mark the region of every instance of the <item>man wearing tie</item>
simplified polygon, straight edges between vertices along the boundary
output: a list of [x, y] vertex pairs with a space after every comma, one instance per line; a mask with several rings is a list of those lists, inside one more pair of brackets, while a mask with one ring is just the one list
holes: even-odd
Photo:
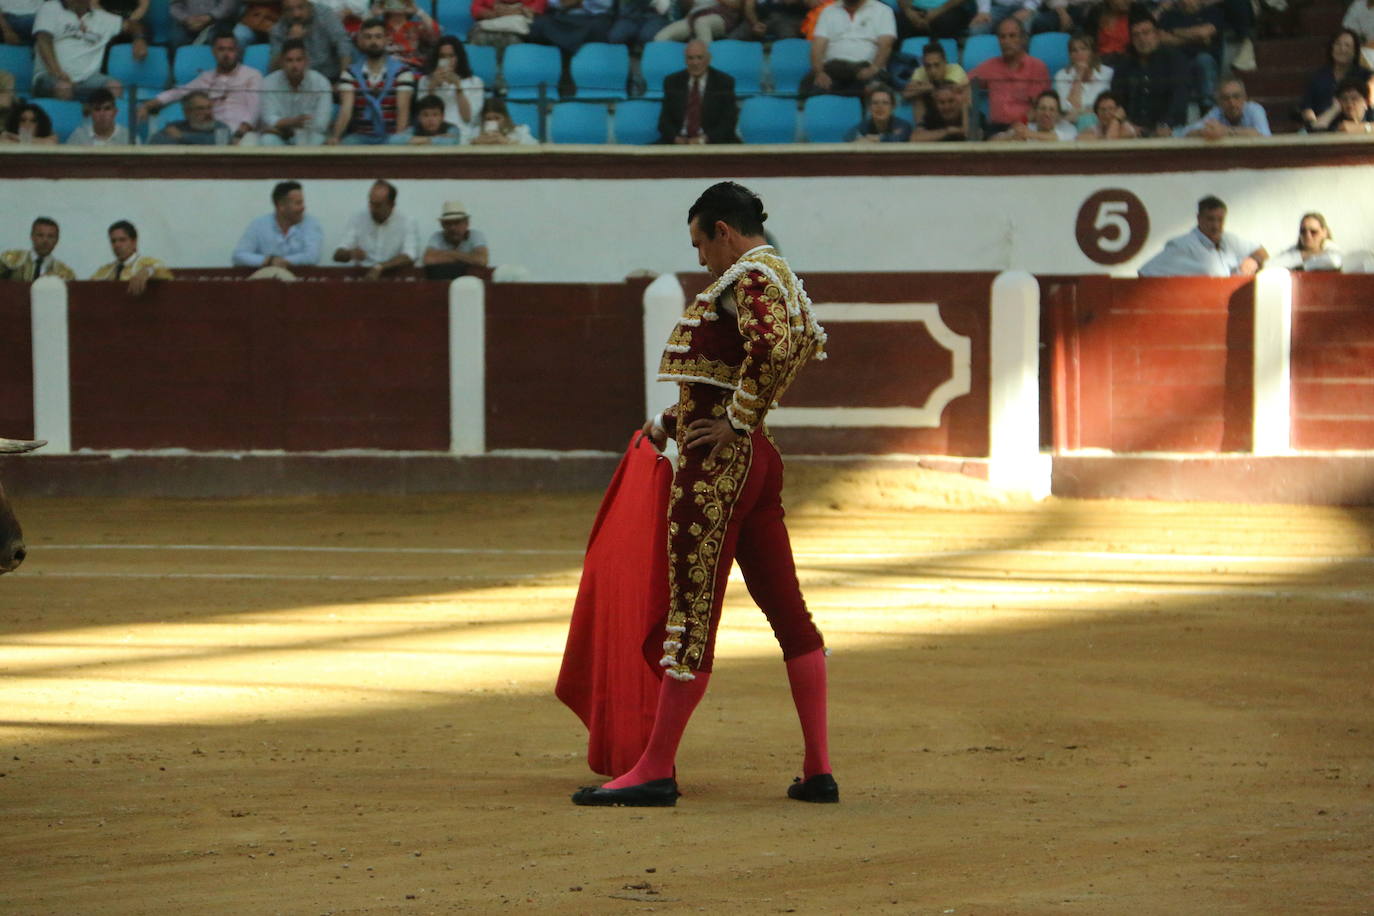
[[168, 280], [173, 278], [170, 271], [160, 259], [138, 255], [138, 234], [134, 225], [125, 219], [111, 225], [108, 231], [111, 248], [116, 260], [103, 266], [93, 274], [91, 280], [128, 281], [128, 294], [135, 296], [142, 295], [146, 289], [148, 281], [153, 279]]
[[39, 217], [32, 223], [31, 234], [32, 250], [27, 251], [18, 249], [5, 251], [0, 256], [0, 279], [28, 282], [50, 275], [68, 281], [76, 280], [76, 275], [67, 265], [53, 257], [52, 253], [59, 241], [59, 226], [52, 218]]
[[738, 142], [736, 127], [738, 113], [733, 76], [710, 67], [710, 55], [707, 43], [692, 40], [685, 47], [686, 69], [665, 76], [663, 84], [664, 95], [659, 120], [660, 144], [713, 144]]

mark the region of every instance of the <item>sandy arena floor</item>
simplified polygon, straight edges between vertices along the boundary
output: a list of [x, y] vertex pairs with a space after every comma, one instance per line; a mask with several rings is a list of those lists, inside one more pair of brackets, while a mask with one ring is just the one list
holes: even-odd
[[581, 809], [566, 800], [588, 774], [583, 727], [551, 694], [596, 494], [239, 502], [17, 501], [32, 551], [23, 570], [0, 579], [0, 906], [3, 914], [784, 913], [1372, 913], [1374, 897], [1374, 513], [1318, 509], [1111, 503], [998, 504], [971, 485], [814, 476], [793, 490], [792, 529], [808, 599], [831, 645], [832, 746], [842, 805], [809, 807], [782, 797], [800, 762], [800, 739], [775, 645], [738, 582], [730, 595], [716, 673], [678, 762], [685, 796], [675, 810]]

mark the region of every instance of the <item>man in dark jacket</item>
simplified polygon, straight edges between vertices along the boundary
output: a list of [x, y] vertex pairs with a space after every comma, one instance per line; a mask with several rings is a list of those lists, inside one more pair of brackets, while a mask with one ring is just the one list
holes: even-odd
[[1122, 103], [1129, 121], [1137, 126], [1145, 135], [1170, 136], [1173, 129], [1187, 123], [1187, 108], [1191, 92], [1189, 78], [1190, 63], [1184, 54], [1175, 48], [1161, 46], [1160, 32], [1152, 15], [1144, 13], [1131, 16], [1131, 52], [1113, 75], [1111, 91]]
[[713, 144], [738, 142], [736, 131], [738, 112], [733, 76], [710, 67], [710, 53], [707, 45], [700, 41], [691, 41], [685, 47], [686, 69], [665, 76], [663, 86], [664, 95], [659, 120], [659, 142], [665, 144]]

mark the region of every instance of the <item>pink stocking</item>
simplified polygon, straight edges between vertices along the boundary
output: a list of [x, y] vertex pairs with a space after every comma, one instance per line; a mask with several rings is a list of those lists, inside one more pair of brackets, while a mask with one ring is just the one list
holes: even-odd
[[706, 672], [697, 671], [693, 680], [683, 681], [665, 675], [662, 679], [655, 718], [647, 746], [639, 759], [631, 770], [602, 786], [611, 789], [623, 788], [674, 776], [675, 758], [680, 741], [691, 716], [705, 692], [710, 675]]
[[808, 779], [817, 774], [832, 772], [828, 755], [826, 651], [822, 648], [788, 660], [786, 664], [791, 690], [803, 733], [805, 752], [803, 776]]

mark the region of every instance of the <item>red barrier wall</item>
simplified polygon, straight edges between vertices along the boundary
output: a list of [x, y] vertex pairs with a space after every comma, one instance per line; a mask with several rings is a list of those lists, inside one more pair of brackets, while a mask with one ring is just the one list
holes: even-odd
[[0, 393], [0, 438], [33, 438], [33, 381], [30, 296], [28, 283], [0, 282]]
[[1291, 382], [1292, 404], [1292, 447], [1297, 450], [1374, 449], [1374, 282], [1367, 276], [1353, 275], [1295, 274]]

